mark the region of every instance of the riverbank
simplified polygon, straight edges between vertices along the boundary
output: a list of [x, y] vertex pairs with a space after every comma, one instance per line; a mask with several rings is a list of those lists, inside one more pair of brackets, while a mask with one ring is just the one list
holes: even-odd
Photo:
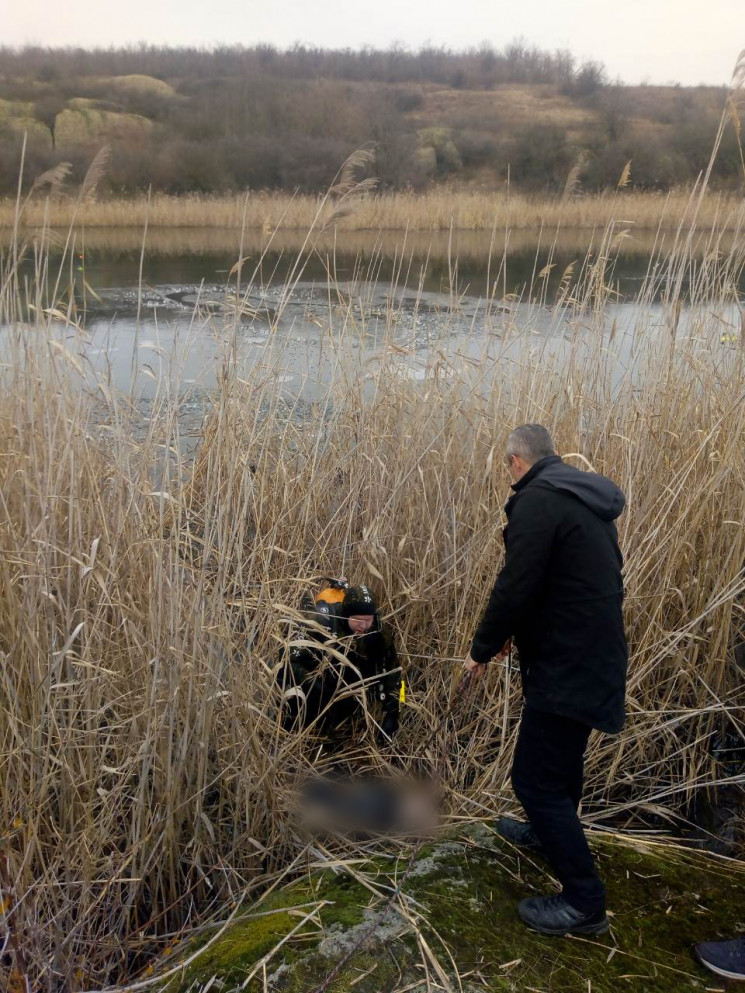
[[[474, 191], [437, 187], [423, 193], [384, 193], [364, 196], [348, 202], [349, 213], [337, 210], [329, 197], [263, 192], [218, 196], [193, 194], [184, 196], [157, 194], [152, 197], [112, 198], [79, 202], [73, 197], [28, 200], [20, 214], [21, 227], [145, 228], [211, 228], [272, 231], [288, 229], [317, 230], [325, 226], [347, 231], [473, 231], [494, 232], [552, 229], [602, 229], [613, 223], [619, 230], [670, 231], [695, 225], [698, 230], [741, 231], [745, 220], [745, 203], [740, 195], [708, 193], [700, 201], [687, 190], [665, 193], [609, 192], [593, 196], [554, 197], [517, 195], [506, 191]], [[17, 206], [13, 198], [0, 199], [0, 228], [14, 229]]]
[[[733, 936], [732, 912], [745, 898], [745, 862], [716, 859], [649, 839], [594, 833], [590, 840], [608, 887], [611, 929], [608, 935], [560, 940], [528, 931], [517, 918], [516, 903], [525, 896], [551, 892], [554, 886], [543, 860], [530, 858], [500, 840], [489, 822], [467, 827], [420, 849], [402, 886], [408, 856], [389, 844], [351, 865], [335, 864], [333, 871], [320, 862], [303, 877], [274, 891], [267, 899], [234, 912], [236, 920], [203, 930], [198, 938], [170, 944], [169, 953], [151, 965], [148, 975], [169, 977], [176, 993], [199, 993], [222, 981], [227, 989], [299, 993], [322, 987], [338, 963], [341, 967], [329, 989], [371, 993], [395, 989], [427, 993], [427, 974], [438, 975], [438, 989], [474, 991], [484, 989], [514, 993], [526, 990], [609, 993], [625, 987], [652, 993], [680, 993], [681, 989], [722, 988], [694, 958], [694, 947], [698, 942]], [[388, 913], [384, 915], [394, 885], [401, 886]]]

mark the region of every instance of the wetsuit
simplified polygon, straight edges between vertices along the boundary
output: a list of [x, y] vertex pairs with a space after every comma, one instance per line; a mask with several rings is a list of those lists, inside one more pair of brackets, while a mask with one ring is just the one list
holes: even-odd
[[386, 735], [390, 738], [398, 728], [401, 677], [393, 636], [375, 612], [372, 630], [363, 634], [352, 634], [339, 604], [317, 600], [308, 614], [317, 624], [300, 627], [293, 637], [278, 676], [283, 702], [283, 724], [287, 729], [299, 726], [306, 727], [316, 722], [323, 733], [334, 731], [346, 721], [358, 715], [362, 709], [358, 693], [342, 696], [346, 688], [364, 680], [367, 704]]

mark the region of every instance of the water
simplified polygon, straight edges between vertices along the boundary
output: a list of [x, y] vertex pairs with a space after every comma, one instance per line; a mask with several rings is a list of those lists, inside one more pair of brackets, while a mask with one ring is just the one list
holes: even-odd
[[[137, 397], [146, 418], [148, 405], [159, 390], [182, 396], [182, 415], [196, 425], [216, 384], [221, 365], [229, 359], [245, 372], [260, 368], [279, 394], [313, 401], [338, 369], [341, 344], [355, 376], [370, 376], [385, 344], [394, 343], [399, 357], [396, 375], [419, 381], [432, 375], [435, 358], [441, 375], [458, 375], [474, 367], [495, 366], [529, 344], [540, 357], [561, 356], [569, 341], [612, 333], [618, 360], [614, 375], [618, 382], [633, 366], [634, 345], [642, 331], [647, 339], [676, 325], [679, 337], [696, 335], [705, 321], [698, 307], [671, 316], [660, 299], [661, 283], [640, 308], [634, 301], [648, 274], [661, 270], [673, 236], [641, 235], [605, 240], [601, 231], [529, 232], [389, 233], [353, 232], [322, 234], [301, 252], [305, 234], [172, 229], [149, 232], [144, 248], [140, 231], [96, 229], [78, 237], [65, 256], [52, 243], [51, 262], [61, 273], [60, 286], [74, 286], [77, 321], [85, 334], [60, 327], [58, 332], [79, 361], [117, 390]], [[586, 295], [586, 274], [601, 254], [607, 258], [602, 283], [612, 290], [591, 316], [573, 306], [556, 307], [557, 296]], [[739, 338], [740, 312], [733, 301], [706, 305], [716, 310], [717, 334], [702, 334], [701, 348], [732, 349]], [[694, 246], [694, 257], [711, 265], [713, 247], [725, 254], [732, 245], [702, 234]], [[685, 278], [695, 279], [695, 264]]]

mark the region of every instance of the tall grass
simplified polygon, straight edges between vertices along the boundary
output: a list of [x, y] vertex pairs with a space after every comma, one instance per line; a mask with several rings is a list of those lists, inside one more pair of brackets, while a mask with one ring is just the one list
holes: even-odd
[[[0, 401], [0, 725], [3, 924], [24, 953], [12, 956], [3, 981], [20, 983], [24, 972], [34, 990], [81, 990], [102, 986], [145, 966], [149, 955], [195, 924], [220, 915], [308, 857], [306, 842], [287, 808], [294, 778], [317, 753], [310, 736], [287, 736], [277, 724], [274, 676], [278, 651], [289, 635], [301, 593], [325, 574], [343, 574], [375, 585], [402, 649], [408, 700], [396, 745], [398, 766], [365, 735], [352, 760], [393, 774], [433, 772], [446, 737], [448, 700], [501, 558], [501, 508], [509, 482], [500, 455], [507, 433], [516, 422], [541, 420], [569, 461], [612, 475], [629, 496], [619, 533], [626, 556], [627, 618], [632, 653], [628, 724], [619, 738], [594, 737], [589, 755], [587, 815], [595, 820], [654, 812], [672, 821], [686, 816], [686, 801], [719, 776], [709, 754], [710, 736], [724, 728], [743, 736], [742, 683], [732, 649], [743, 636], [745, 537], [745, 349], [720, 342], [724, 324], [734, 336], [743, 260], [741, 248], [694, 268], [685, 234], [640, 290], [632, 329], [624, 334], [609, 317], [607, 275], [617, 228], [611, 225], [599, 259], [566, 277], [552, 313], [554, 334], [519, 333], [509, 321], [473, 327], [468, 347], [446, 333], [427, 350], [424, 379], [407, 376], [410, 349], [400, 338], [406, 315], [392, 303], [373, 358], [357, 347], [367, 319], [352, 301], [331, 309], [317, 341], [334, 374], [309, 400], [281, 391], [281, 375], [289, 342], [276, 332], [262, 362], [244, 369], [237, 358], [242, 326], [228, 328], [218, 387], [196, 459], [182, 454], [178, 397], [162, 379], [144, 438], [132, 431], [133, 406], [85, 364], [85, 332], [45, 305], [58, 276], [40, 257], [29, 279], [13, 252], [5, 262], [0, 299], [3, 365]], [[490, 816], [510, 805], [508, 773], [521, 699], [516, 675], [495, 666], [469, 709], [448, 758], [446, 808], [452, 818]], [[677, 274], [687, 267], [697, 272], [687, 299]], [[651, 302], [665, 290], [663, 313]]]
[[[437, 187], [423, 193], [403, 192], [373, 194], [358, 204], [354, 213], [339, 220], [339, 230], [447, 231], [452, 228], [479, 231], [551, 228], [604, 228], [612, 219], [637, 229], [660, 229], [674, 231], [691, 220], [692, 202], [689, 190], [675, 190], [668, 193], [618, 192], [567, 197], [519, 194], [514, 191]], [[324, 197], [253, 191], [244, 195], [156, 195], [92, 200], [80, 206], [73, 197], [57, 197], [50, 203], [42, 199], [31, 199], [23, 213], [23, 223], [27, 228], [48, 224], [66, 229], [74, 219], [82, 227], [142, 228], [147, 222], [150, 227], [207, 227], [233, 229], [264, 229], [271, 232], [278, 227], [306, 230], [316, 222], [316, 213]], [[695, 224], [701, 230], [730, 230], [742, 223], [743, 205], [741, 195], [708, 193], [703, 199]], [[5, 198], [0, 201], [0, 228], [13, 228], [16, 202]]]

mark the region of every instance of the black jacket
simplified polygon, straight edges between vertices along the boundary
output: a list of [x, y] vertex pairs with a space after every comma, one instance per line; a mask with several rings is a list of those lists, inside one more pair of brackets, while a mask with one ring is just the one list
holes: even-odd
[[[325, 656], [324, 647], [332, 647], [347, 658], [349, 665], [340, 664], [336, 656], [328, 656], [331, 664], [322, 677], [323, 691], [318, 705], [323, 707], [335, 689], [358, 683], [360, 679], [371, 680], [377, 676], [377, 680], [367, 683], [366, 691], [370, 702], [377, 700], [383, 712], [382, 727], [390, 734], [398, 725], [401, 676], [393, 634], [376, 613], [373, 628], [365, 634], [352, 635], [344, 617], [332, 615], [331, 629], [327, 632], [319, 632], [317, 628], [303, 628], [295, 633], [295, 639], [306, 641], [305, 645], [291, 645], [289, 655], [279, 673], [279, 681], [283, 688], [294, 685], [304, 688], [317, 680]], [[317, 641], [318, 647], [309, 647], [307, 641]], [[337, 708], [340, 713], [349, 710], [348, 706]]]
[[489, 662], [513, 636], [518, 649], [525, 702], [536, 709], [569, 717], [606, 732], [617, 733], [623, 725], [625, 687], [628, 653], [622, 617], [623, 586], [621, 572], [623, 562], [614, 521], [623, 510], [625, 499], [620, 489], [605, 477], [564, 464], [558, 455], [539, 460], [513, 487], [514, 493], [505, 507], [508, 523], [504, 531], [506, 558], [471, 646], [471, 655], [476, 662]]

